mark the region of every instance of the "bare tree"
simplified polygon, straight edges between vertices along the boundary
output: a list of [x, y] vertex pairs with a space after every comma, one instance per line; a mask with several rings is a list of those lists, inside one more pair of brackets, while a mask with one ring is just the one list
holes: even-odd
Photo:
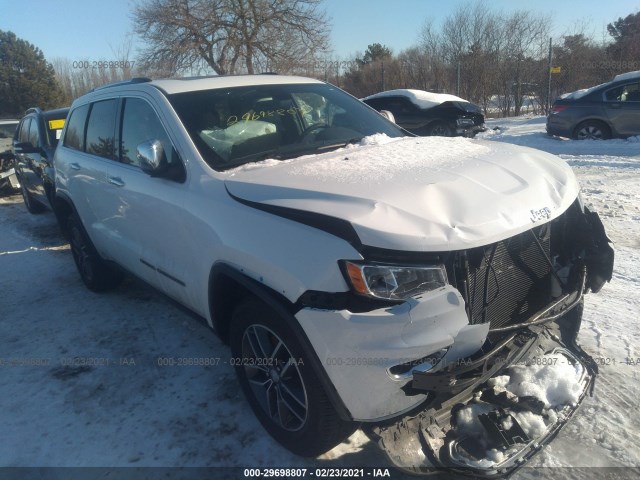
[[251, 73], [258, 71], [275, 70], [285, 73], [300, 67], [301, 62], [311, 62], [328, 48], [328, 20], [324, 11], [319, 8], [323, 0], [146, 0], [136, 6], [133, 13], [137, 33], [147, 44], [139, 58], [143, 67], [157, 69], [176, 74], [205, 66], [211, 71], [218, 74]]

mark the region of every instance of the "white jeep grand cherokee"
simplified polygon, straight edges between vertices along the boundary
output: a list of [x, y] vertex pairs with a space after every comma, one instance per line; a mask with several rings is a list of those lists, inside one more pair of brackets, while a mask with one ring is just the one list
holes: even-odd
[[[157, 80], [136, 79], [96, 89], [74, 101], [55, 157], [56, 181], [55, 212], [68, 237], [75, 262], [86, 286], [98, 292], [115, 286], [127, 270], [202, 316], [230, 346], [240, 383], [257, 417], [273, 437], [296, 454], [315, 456], [335, 446], [361, 422], [400, 467], [418, 470], [432, 465], [473, 469], [480, 474], [512, 470], [552, 437], [580, 401], [552, 405], [539, 398], [519, 397], [494, 379], [528, 358], [559, 355], [575, 368], [576, 400], [582, 400], [595, 374], [595, 365], [575, 342], [581, 319], [583, 293], [599, 290], [611, 277], [614, 254], [598, 216], [583, 206], [572, 170], [557, 157], [536, 150], [477, 140], [414, 137], [339, 88], [313, 79], [268, 75]], [[481, 408], [484, 440], [460, 431], [456, 408]], [[528, 432], [516, 422], [523, 409], [543, 418], [545, 431]], [[502, 452], [493, 462], [482, 457], [488, 451]]]

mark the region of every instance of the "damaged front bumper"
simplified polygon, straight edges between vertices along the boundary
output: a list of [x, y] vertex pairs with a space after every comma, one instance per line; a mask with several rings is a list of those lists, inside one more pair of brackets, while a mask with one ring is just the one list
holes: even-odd
[[[425, 373], [414, 373], [413, 386], [416, 390], [428, 389], [432, 398], [426, 403], [429, 408], [410, 414], [392, 423], [365, 427], [365, 431], [381, 448], [396, 467], [413, 474], [429, 474], [441, 469], [482, 477], [498, 477], [512, 473], [552, 440], [573, 414], [593, 386], [598, 366], [575, 342], [575, 324], [579, 323], [582, 313], [582, 302], [576, 308], [555, 321], [542, 325], [533, 325], [507, 337], [489, 354], [470, 362], [468, 366], [457, 369], [457, 380], [446, 385], [445, 377], [440, 378], [441, 382], [424, 382]], [[566, 359], [566, 363], [573, 366], [575, 380], [572, 400], [562, 405], [550, 406], [533, 397], [518, 397], [496, 385], [496, 379], [508, 375], [512, 368], [524, 365], [538, 365], [550, 355]], [[478, 429], [473, 435], [459, 428], [457, 413], [464, 409], [478, 413], [475, 419]], [[537, 422], [537, 428], [525, 430], [518, 419], [523, 418]]]

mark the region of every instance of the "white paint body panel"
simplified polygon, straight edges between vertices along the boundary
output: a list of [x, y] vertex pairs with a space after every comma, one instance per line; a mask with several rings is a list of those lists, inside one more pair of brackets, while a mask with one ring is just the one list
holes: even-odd
[[442, 349], [455, 346], [460, 359], [474, 352], [484, 343], [488, 327], [465, 332], [459, 342], [458, 337], [469, 327], [462, 297], [455, 288], [448, 286], [420, 296], [397, 306], [364, 313], [353, 313], [346, 311], [331, 312], [323, 310], [303, 309], [296, 316], [313, 345], [331, 380], [354, 418], [360, 421], [382, 420], [408, 410], [424, 401], [425, 395], [406, 396], [401, 388], [411, 380], [398, 381], [391, 378], [387, 371], [388, 367], [430, 356]]
[[364, 245], [403, 251], [448, 251], [487, 245], [530, 229], [533, 225], [532, 212], [548, 209], [546, 221], [559, 217], [578, 196], [579, 186], [571, 168], [557, 157], [537, 150], [469, 139], [423, 137], [401, 139], [381, 145], [367, 145], [279, 163], [265, 162], [265, 166], [234, 170], [226, 181], [227, 187], [234, 196], [257, 202], [324, 214], [351, 221]]

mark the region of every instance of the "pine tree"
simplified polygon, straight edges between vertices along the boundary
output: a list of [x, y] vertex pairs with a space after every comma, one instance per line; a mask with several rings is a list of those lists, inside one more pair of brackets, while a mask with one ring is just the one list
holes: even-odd
[[30, 43], [17, 37], [13, 32], [0, 30], [0, 116], [21, 116], [27, 108], [37, 106], [44, 109], [54, 108], [60, 106], [61, 92], [56, 80], [54, 70], [51, 64], [47, 62], [41, 50]]

